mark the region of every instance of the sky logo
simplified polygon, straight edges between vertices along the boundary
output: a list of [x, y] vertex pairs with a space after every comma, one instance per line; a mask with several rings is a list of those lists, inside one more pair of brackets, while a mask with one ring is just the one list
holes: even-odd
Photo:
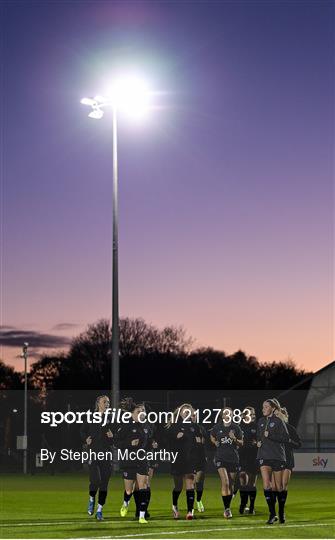
[[313, 463], [313, 467], [321, 467], [324, 469], [326, 468], [328, 461], [328, 459], [322, 458], [320, 456], [316, 456], [318, 457], [313, 458], [312, 463]]

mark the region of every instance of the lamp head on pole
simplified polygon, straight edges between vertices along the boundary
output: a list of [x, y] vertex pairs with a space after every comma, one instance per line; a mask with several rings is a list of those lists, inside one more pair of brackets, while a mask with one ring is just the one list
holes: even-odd
[[28, 342], [24, 342], [22, 349], [22, 352], [21, 357], [24, 358], [27, 356], [28, 352], [29, 343]]
[[138, 118], [143, 116], [147, 112], [149, 108], [151, 93], [148, 86], [144, 80], [134, 77], [129, 76], [116, 80], [108, 85], [108, 91], [105, 97], [98, 95], [93, 98], [85, 97], [80, 100], [82, 104], [92, 108], [88, 116], [94, 119], [101, 119], [104, 114], [104, 108], [110, 106], [132, 117]]

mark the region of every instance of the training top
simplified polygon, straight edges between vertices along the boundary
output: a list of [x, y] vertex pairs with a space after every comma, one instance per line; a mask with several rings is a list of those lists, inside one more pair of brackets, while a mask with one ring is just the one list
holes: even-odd
[[202, 424], [195, 424], [197, 428], [196, 437], [200, 439], [200, 443], [196, 441], [196, 452], [197, 458], [199, 462], [206, 460], [206, 443], [207, 445], [209, 439], [208, 434], [208, 433]]
[[286, 424], [287, 429], [289, 434], [289, 441], [285, 443], [285, 447], [286, 459], [287, 468], [293, 469], [295, 464], [294, 459], [294, 449], [300, 448], [301, 446], [301, 440], [294, 426], [290, 425], [291, 424]]
[[[151, 435], [151, 431], [146, 423], [134, 422], [130, 421], [130, 423], [125, 423], [120, 425], [116, 431], [114, 438], [114, 443], [118, 448], [123, 449], [137, 450], [140, 449], [146, 449], [148, 445]], [[138, 445], [134, 446], [131, 444], [133, 440], [137, 440], [135, 439], [139, 439]]]
[[217, 447], [216, 452], [215, 458], [224, 461], [237, 464], [239, 463], [239, 457], [237, 449], [238, 447], [235, 441], [229, 436], [229, 432], [232, 431], [237, 439], [242, 440], [243, 436], [242, 430], [238, 424], [232, 423], [229, 425], [225, 425], [222, 421], [217, 424], [211, 429], [210, 433], [217, 441], [219, 443]]
[[246, 462], [250, 463], [255, 462], [257, 454], [258, 449], [256, 444], [257, 438], [257, 423], [256, 421], [248, 423], [242, 421], [240, 425], [243, 433], [243, 446], [239, 450], [240, 461], [246, 465]]
[[254, 422], [246, 423], [242, 421], [241, 423], [241, 427], [243, 434], [243, 440], [244, 442], [243, 447], [244, 449], [249, 448], [254, 448], [255, 446], [253, 443], [253, 441], [257, 440], [257, 422]]
[[[103, 423], [91, 423], [85, 422], [80, 429], [80, 434], [83, 445], [88, 446], [86, 447], [95, 451], [103, 451], [110, 450], [113, 443], [113, 438], [109, 438], [106, 433], [110, 430], [114, 433], [114, 427], [110, 423], [103, 427]], [[90, 445], [87, 445], [86, 440], [89, 436], [93, 439]]]
[[[258, 448], [257, 459], [270, 460], [286, 461], [285, 448], [284, 443], [289, 441], [289, 435], [285, 423], [279, 418], [274, 415], [267, 417], [262, 417], [258, 420], [257, 427], [257, 441], [261, 442], [261, 446]], [[264, 436], [265, 431], [268, 431], [268, 437]]]
[[[199, 426], [192, 422], [184, 422], [180, 419], [175, 423], [171, 424], [171, 425], [167, 430], [167, 436], [169, 440], [170, 445], [170, 449], [174, 451], [178, 451], [180, 457], [187, 458], [194, 454], [196, 446], [196, 436], [199, 436]], [[177, 438], [177, 436], [179, 432], [183, 433], [183, 437]]]

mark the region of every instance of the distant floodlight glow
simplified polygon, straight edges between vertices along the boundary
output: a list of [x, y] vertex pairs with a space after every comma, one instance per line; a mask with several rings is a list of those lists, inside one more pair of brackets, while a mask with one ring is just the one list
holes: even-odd
[[96, 101], [94, 99], [85, 97], [81, 99], [81, 104], [90, 106], [94, 106], [96, 103]]
[[93, 98], [85, 97], [80, 102], [85, 105], [90, 106], [92, 110], [88, 116], [95, 119], [99, 119], [103, 117], [105, 107], [112, 107], [115, 111], [119, 111], [133, 118], [141, 118], [149, 111], [150, 99], [152, 95], [147, 84], [144, 80], [134, 76], [126, 76], [115, 80], [107, 86], [105, 96], [97, 95]]
[[96, 119], [100, 119], [102, 118], [104, 114], [102, 110], [98, 109], [95, 109], [91, 111], [88, 116], [91, 118]]
[[106, 102], [106, 98], [100, 95], [98, 95], [94, 97], [95, 102], [96, 102], [101, 104]]
[[143, 80], [136, 77], [127, 77], [116, 81], [111, 87], [110, 92], [110, 101], [118, 108], [132, 116], [141, 116], [147, 112], [149, 108], [150, 94], [147, 83]]

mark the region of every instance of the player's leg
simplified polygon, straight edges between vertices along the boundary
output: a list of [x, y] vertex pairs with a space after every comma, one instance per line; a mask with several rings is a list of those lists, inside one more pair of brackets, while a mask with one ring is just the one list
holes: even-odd
[[187, 502], [187, 511], [186, 520], [190, 520], [194, 518], [194, 510], [195, 488], [195, 474], [186, 474], [185, 477], [186, 498]]
[[248, 472], [248, 480], [247, 491], [249, 498], [250, 502], [249, 507], [249, 514], [252, 515], [255, 513], [255, 502], [257, 494], [257, 489], [256, 485], [257, 481], [257, 474], [253, 472]]
[[108, 489], [108, 485], [111, 474], [111, 466], [110, 462], [101, 461], [98, 466], [100, 473], [99, 493], [98, 496], [98, 503], [96, 515], [96, 519], [100, 521], [103, 520], [103, 516], [102, 511], [106, 500]]
[[230, 479], [227, 471], [226, 468], [222, 467], [218, 468], [218, 473], [220, 477], [221, 483], [221, 491], [222, 499], [224, 507], [224, 515], [228, 520], [231, 516], [230, 504], [231, 502], [232, 496], [230, 488]]
[[141, 474], [137, 473], [136, 480], [138, 485], [139, 501], [139, 523], [143, 524], [147, 523], [145, 518], [147, 509], [148, 501], [148, 495], [147, 491], [148, 485], [148, 475]]
[[283, 490], [284, 484], [283, 480], [284, 474], [284, 470], [281, 470], [277, 471], [273, 471], [273, 477], [274, 483], [276, 487], [278, 503], [279, 511], [279, 519], [280, 523], [285, 523], [286, 518], [285, 517], [285, 505], [287, 497], [287, 490]]
[[269, 510], [269, 518], [266, 524], [273, 524], [277, 519], [275, 512], [275, 502], [273, 494], [272, 485], [272, 468], [266, 465], [262, 465], [260, 468], [262, 478], [264, 494]]
[[172, 491], [172, 505], [173, 515], [174, 519], [179, 519], [178, 500], [181, 492], [183, 488], [183, 476], [181, 475], [174, 475], [173, 477], [174, 483], [174, 487]]
[[89, 466], [89, 499], [87, 511], [90, 516], [94, 515], [95, 501], [96, 494], [98, 490], [100, 479], [99, 471], [98, 470], [97, 464], [94, 460]]
[[195, 478], [196, 498], [197, 504], [197, 508], [199, 512], [204, 512], [204, 506], [202, 502], [202, 497], [204, 488], [205, 472], [206, 471], [201, 470], [197, 472]]
[[148, 509], [150, 503], [151, 497], [151, 483], [154, 473], [154, 469], [153, 467], [149, 467], [147, 481], [147, 505], [146, 518], [149, 518], [150, 516]]
[[245, 509], [247, 505], [248, 499], [248, 475], [246, 471], [241, 471], [239, 474], [240, 497], [240, 499], [239, 514], [244, 514]]
[[282, 482], [283, 490], [288, 490], [288, 485], [290, 481], [291, 477], [292, 471], [291, 469], [286, 469], [283, 471]]
[[133, 496], [136, 507], [135, 514], [135, 518], [139, 518], [139, 490], [137, 481], [136, 480], [134, 487]]
[[120, 512], [121, 517], [125, 517], [128, 513], [130, 500], [133, 493], [135, 482], [135, 478], [133, 477], [129, 478], [129, 474], [127, 471], [123, 473], [124, 479], [124, 496], [123, 503], [121, 507]]

